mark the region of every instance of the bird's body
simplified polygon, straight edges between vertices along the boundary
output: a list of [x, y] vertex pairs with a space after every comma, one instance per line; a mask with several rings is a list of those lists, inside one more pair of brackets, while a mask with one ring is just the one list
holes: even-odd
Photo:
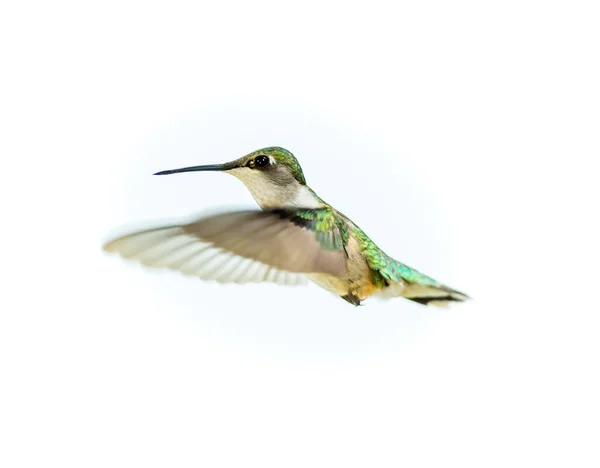
[[269, 147], [254, 152], [237, 160], [220, 165], [200, 166], [156, 173], [160, 175], [182, 172], [215, 170], [227, 172], [235, 176], [245, 184], [263, 211], [244, 211], [218, 214], [185, 224], [166, 226], [122, 236], [106, 244], [105, 250], [118, 252], [125, 258], [135, 259], [148, 266], [170, 268], [205, 279], [239, 283], [267, 281], [285, 284], [301, 284], [306, 277], [319, 286], [341, 297], [352, 304], [358, 305], [369, 296], [392, 297], [401, 296], [423, 304], [443, 305], [468, 299], [466, 295], [447, 287], [390, 257], [382, 250], [350, 219], [329, 205], [308, 187], [298, 161], [289, 151], [279, 147]]

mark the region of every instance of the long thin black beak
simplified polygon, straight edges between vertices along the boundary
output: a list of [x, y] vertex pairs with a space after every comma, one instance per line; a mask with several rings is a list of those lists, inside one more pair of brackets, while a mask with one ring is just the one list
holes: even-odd
[[227, 169], [227, 166], [222, 164], [212, 164], [214, 165], [209, 165], [195, 166], [177, 169], [161, 171], [152, 175], [167, 175], [177, 173], [189, 172], [204, 171], [222, 171]]

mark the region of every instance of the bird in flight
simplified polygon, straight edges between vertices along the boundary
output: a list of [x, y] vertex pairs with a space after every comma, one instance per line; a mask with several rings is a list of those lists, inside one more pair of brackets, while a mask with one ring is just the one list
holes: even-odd
[[292, 153], [282, 147], [267, 147], [230, 162], [162, 171], [154, 175], [164, 175], [188, 172], [217, 171], [233, 175], [244, 183], [261, 209], [227, 212], [206, 216], [188, 223], [167, 225], [127, 234], [104, 244], [104, 251], [117, 253], [127, 259], [135, 260], [149, 267], [176, 270], [184, 274], [223, 283], [246, 283], [269, 282], [287, 285], [305, 284], [309, 280], [356, 306], [370, 296], [402, 297], [424, 305], [445, 305], [470, 299], [467, 295], [446, 286], [389, 256], [372, 241], [354, 222], [320, 198], [307, 184], [299, 162]]

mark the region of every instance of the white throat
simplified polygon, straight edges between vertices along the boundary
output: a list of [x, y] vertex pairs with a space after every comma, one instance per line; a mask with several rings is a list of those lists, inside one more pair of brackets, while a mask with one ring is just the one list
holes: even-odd
[[307, 186], [303, 185], [296, 181], [282, 186], [278, 185], [262, 173], [253, 171], [247, 168], [237, 168], [227, 171], [233, 175], [244, 183], [262, 209], [269, 209], [290, 206], [314, 209], [323, 207], [323, 203], [315, 196]]

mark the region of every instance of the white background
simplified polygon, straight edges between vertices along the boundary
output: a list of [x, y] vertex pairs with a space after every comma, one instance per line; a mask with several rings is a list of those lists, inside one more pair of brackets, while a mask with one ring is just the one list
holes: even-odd
[[[520, 1], [496, 2], [164, 2], [8, 2], [0, 9], [0, 132], [3, 268], [0, 325], [0, 464], [4, 466], [208, 466], [327, 466], [599, 466], [599, 402], [598, 170], [600, 114], [599, 17], [593, 2]], [[446, 310], [424, 308], [401, 299], [353, 307], [313, 285], [297, 289], [269, 285], [220, 286], [168, 273], [149, 271], [104, 254], [100, 244], [127, 226], [177, 219], [220, 206], [254, 206], [241, 182], [216, 172], [152, 178], [156, 170], [227, 161], [270, 144], [288, 147], [301, 161], [309, 184], [324, 198], [352, 218], [391, 255], [473, 296], [476, 301]]]

